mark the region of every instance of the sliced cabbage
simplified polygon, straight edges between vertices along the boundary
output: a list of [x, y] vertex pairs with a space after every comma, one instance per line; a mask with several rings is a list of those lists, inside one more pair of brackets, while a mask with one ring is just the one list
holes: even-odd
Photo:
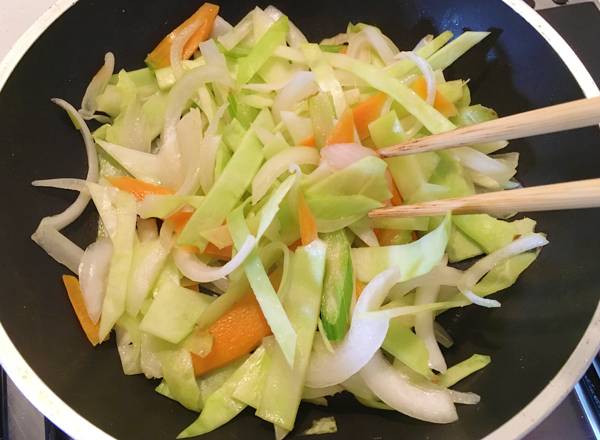
[[377, 351], [361, 371], [360, 374], [369, 388], [385, 403], [394, 409], [413, 418], [434, 423], [450, 423], [459, 419], [451, 395], [447, 390], [433, 386], [418, 386], [410, 382], [410, 378], [399, 370], [390, 365], [381, 352]]
[[242, 411], [247, 406], [233, 397], [233, 393], [242, 382], [260, 373], [261, 365], [264, 355], [264, 350], [257, 349], [233, 374], [230, 378], [225, 381], [221, 387], [220, 387], [206, 399], [200, 416], [190, 425], [179, 434], [177, 438], [185, 438], [194, 437], [211, 431], [226, 423]]
[[210, 296], [187, 289], [172, 281], [168, 280], [158, 285], [154, 298], [140, 324], [140, 329], [144, 331], [174, 344], [181, 342], [193, 329], [202, 313], [213, 300]]
[[435, 381], [439, 385], [447, 388], [452, 386], [461, 380], [486, 366], [491, 362], [491, 358], [485, 355], [475, 354], [469, 358], [449, 368], [444, 374], [438, 375]]
[[169, 396], [180, 403], [188, 409], [195, 411], [200, 411], [202, 403], [200, 390], [196, 381], [191, 355], [187, 350], [180, 349], [178, 350], [167, 350], [159, 352], [158, 356], [160, 360], [164, 382], [168, 388]]
[[325, 244], [319, 240], [315, 240], [308, 245], [297, 249], [292, 259], [289, 287], [284, 296], [284, 304], [286, 312], [297, 336], [296, 351], [293, 362], [289, 362], [279, 345], [274, 347], [271, 353], [271, 362], [261, 400], [256, 413], [260, 417], [288, 430], [292, 430], [303, 391], [305, 378], [317, 325], [321, 300], [321, 292], [325, 267]]
[[114, 199], [114, 208], [116, 212], [116, 224], [115, 233], [112, 239], [113, 250], [108, 275], [99, 328], [99, 339], [104, 340], [108, 335], [120, 316], [125, 312], [128, 280], [132, 261], [134, 244], [136, 237], [136, 208], [134, 196], [118, 190]]
[[450, 216], [446, 216], [442, 223], [433, 231], [414, 242], [403, 245], [361, 248], [352, 248], [352, 259], [355, 273], [358, 279], [363, 282], [368, 282], [380, 273], [390, 268], [397, 268], [402, 273], [401, 282], [428, 272], [442, 260], [448, 240], [450, 231]]
[[201, 236], [202, 231], [220, 226], [230, 212], [240, 200], [259, 168], [263, 160], [260, 141], [252, 131], [248, 131], [239, 147], [234, 154], [221, 175], [220, 175], [202, 203], [194, 213], [182, 231], [178, 239], [178, 244], [190, 244], [198, 246], [201, 251], [205, 247], [206, 240]]
[[[244, 271], [265, 317], [288, 363], [293, 366], [296, 349], [297, 335], [268, 277], [264, 267], [256, 251], [253, 251], [247, 259], [244, 265]], [[228, 223], [232, 237], [236, 247], [241, 247], [243, 242], [249, 234], [247, 226], [243, 216], [243, 209], [237, 208], [228, 218]]]

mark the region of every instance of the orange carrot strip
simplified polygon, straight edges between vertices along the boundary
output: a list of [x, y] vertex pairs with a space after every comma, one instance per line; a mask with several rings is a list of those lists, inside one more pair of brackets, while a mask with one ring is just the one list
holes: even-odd
[[[263, 338], [271, 334], [271, 330], [253, 293], [249, 292], [230, 309], [208, 328], [208, 332], [213, 336], [213, 343], [211, 351], [206, 357], [201, 357], [192, 353], [192, 358], [195, 374], [198, 376], [222, 366], [250, 352], [260, 344]], [[274, 289], [278, 289], [282, 276], [283, 271], [279, 269], [271, 273], [269, 277]], [[197, 331], [204, 331], [202, 328]]]
[[316, 221], [307, 203], [304, 198], [303, 194], [300, 192], [298, 203], [298, 215], [300, 232], [301, 240], [302, 245], [305, 246], [309, 244], [313, 241], [318, 238], [317, 230]]
[[[436, 92], [433, 106], [442, 114], [447, 117], [451, 117], [457, 115], [457, 110], [454, 104], [447, 99], [443, 94], [436, 90]], [[427, 83], [424, 77], [420, 75], [411, 85], [411, 89], [417, 93], [422, 99], [426, 99], [427, 95]]]
[[352, 109], [347, 109], [342, 115], [333, 129], [326, 141], [327, 145], [343, 143], [354, 143], [354, 121]]
[[185, 211], [179, 210], [166, 218], [166, 222], [167, 221], [173, 224], [173, 228], [178, 235], [185, 226], [193, 214], [193, 211]]
[[302, 243], [300, 239], [297, 240], [289, 245], [288, 247], [290, 251], [295, 251], [298, 247], [302, 245]]
[[312, 147], [316, 147], [316, 143], [314, 135], [312, 135], [307, 138], [301, 141], [300, 144], [301, 146]]
[[138, 200], [143, 200], [145, 196], [150, 194], [165, 195], [170, 195], [174, 193], [167, 188], [157, 185], [149, 183], [127, 176], [118, 176], [114, 177], [108, 177], [109, 182], [115, 187], [121, 190], [132, 193], [136, 198]]
[[220, 249], [214, 244], [209, 242], [202, 253], [204, 255], [206, 255], [223, 260], [230, 260], [232, 257], [232, 246], [228, 246]]
[[365, 287], [365, 284], [360, 281], [361, 280], [355, 279], [355, 288], [356, 298], [360, 297], [361, 294]]
[[388, 186], [389, 189], [392, 194], [391, 203], [393, 206], [397, 206], [402, 204], [403, 200], [399, 191], [394, 181], [390, 171], [387, 168], [386, 173], [386, 178]]
[[387, 97], [384, 93], [378, 93], [358, 104], [352, 109], [354, 121], [358, 134], [361, 140], [370, 136], [368, 125], [376, 119], [380, 116], [380, 114]]
[[163, 39], [153, 50], [147, 57], [145, 61], [148, 66], [154, 69], [165, 67], [170, 65], [170, 52], [173, 41], [182, 30], [193, 23], [201, 23], [196, 31], [185, 44], [182, 53], [182, 59], [189, 59], [197, 49], [200, 42], [207, 40], [212, 31], [215, 19], [219, 11], [219, 6], [209, 3], [204, 3], [196, 12]]
[[79, 282], [75, 276], [67, 275], [63, 275], [62, 279], [68, 294], [69, 299], [82, 328], [87, 338], [93, 346], [99, 345], [99, 324], [94, 324], [89, 316], [85, 305]]

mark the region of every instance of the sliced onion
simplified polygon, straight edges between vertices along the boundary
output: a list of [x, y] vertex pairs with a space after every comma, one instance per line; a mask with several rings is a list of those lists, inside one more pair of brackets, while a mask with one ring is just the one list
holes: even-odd
[[148, 219], [141, 218], [137, 218], [137, 232], [138, 238], [140, 242], [144, 242], [157, 239], [158, 237], [158, 228], [157, 224], [156, 219], [152, 218], [146, 218]]
[[187, 42], [199, 28], [204, 24], [204, 20], [198, 21], [196, 20], [183, 27], [176, 35], [174, 39], [172, 40], [169, 55], [170, 63], [175, 79], [178, 80], [183, 74], [182, 60], [184, 47]]
[[55, 179], [50, 179], [36, 180], [31, 182], [32, 186], [41, 187], [46, 187], [60, 189], [70, 190], [82, 192], [88, 192], [87, 181], [82, 179], [68, 178], [59, 178]]
[[317, 165], [320, 159], [318, 151], [314, 148], [310, 147], [291, 147], [280, 152], [264, 163], [252, 182], [252, 203], [255, 204], [262, 199], [274, 183], [283, 173], [288, 171], [291, 164], [302, 165], [308, 164]]
[[81, 105], [79, 113], [84, 119], [92, 119], [97, 108], [97, 98], [105, 89], [113, 74], [115, 61], [114, 55], [110, 52], [106, 52], [104, 59], [104, 64], [97, 73], [96, 73], [87, 87]]
[[432, 41], [434, 37], [430, 34], [428, 34], [421, 39], [412, 50], [413, 52], [418, 50]]
[[228, 51], [232, 50], [236, 46], [247, 36], [251, 33], [253, 25], [252, 19], [253, 11], [251, 11], [243, 18], [228, 32], [218, 37], [218, 41], [222, 44], [224, 48]]
[[[55, 98], [51, 100], [66, 111], [76, 122], [80, 131], [85, 144], [88, 166], [86, 181], [97, 182], [99, 173], [98, 162], [95, 145], [88, 127], [83, 119], [75, 109], [75, 108], [62, 99]], [[45, 225], [53, 227], [59, 231], [73, 222], [79, 217], [86, 207], [90, 199], [90, 195], [81, 191], [76, 200], [67, 208], [62, 213], [49, 217], [44, 218], [42, 221]]]
[[113, 248], [111, 240], [107, 238], [103, 238], [93, 243], [86, 248], [80, 263], [78, 273], [84, 302], [89, 316], [95, 324], [100, 318], [106, 288], [106, 284]]
[[212, 31], [210, 37], [212, 39], [217, 39], [223, 35], [227, 34], [229, 32], [233, 29], [233, 26], [219, 15], [215, 19]]
[[459, 147], [451, 150], [452, 154], [467, 168], [483, 175], [491, 178], [501, 185], [506, 182], [516, 174], [516, 166], [510, 166], [509, 164], [497, 159], [495, 159], [475, 149], [467, 147]]
[[332, 168], [336, 170], [342, 169], [368, 156], [378, 156], [373, 149], [361, 146], [358, 144], [333, 144], [325, 147], [320, 150], [322, 161], [324, 161]]
[[411, 417], [421, 420], [434, 423], [449, 423], [457, 420], [458, 418], [451, 395], [447, 390], [433, 387], [429, 388], [422, 387], [412, 384], [407, 376], [393, 366], [386, 360], [381, 351], [377, 351], [372, 358], [361, 370], [360, 374], [369, 388], [385, 403], [396, 410]]
[[284, 60], [290, 61], [291, 63], [307, 65], [307, 61], [304, 55], [300, 49], [295, 48], [284, 45], [279, 45], [275, 50], [273, 54], [276, 57], [282, 58]]
[[199, 48], [204, 59], [207, 65], [215, 65], [227, 69], [227, 65], [225, 57], [219, 50], [215, 44], [214, 40], [210, 39], [200, 43]]
[[533, 233], [521, 237], [513, 241], [504, 247], [480, 259], [465, 271], [459, 287], [462, 286], [466, 289], [472, 288], [481, 278], [498, 264], [508, 258], [546, 245], [549, 242], [543, 234]]
[[426, 102], [431, 105], [433, 105], [436, 93], [436, 81], [434, 73], [431, 67], [428, 62], [413, 52], [401, 52], [394, 57], [399, 60], [407, 59], [413, 62], [421, 72], [426, 80], [427, 86], [427, 91]]
[[397, 55], [399, 51], [397, 47], [388, 39], [383, 35], [379, 29], [371, 26], [367, 26], [361, 31], [366, 37], [368, 41], [375, 50], [384, 63], [387, 65], [393, 62], [395, 55]]
[[271, 83], [251, 83], [243, 85], [242, 88], [260, 93], [268, 93], [279, 90], [286, 86], [289, 81], [281, 81], [283, 82]]
[[[293, 22], [289, 21], [289, 27], [287, 36], [287, 40], [290, 46], [294, 48], [299, 47], [303, 44], [307, 43], [308, 41], [304, 35], [299, 29]], [[277, 20], [284, 15], [280, 10], [273, 6], [270, 5], [265, 8], [264, 12], [274, 20]]]
[[470, 392], [461, 392], [449, 389], [448, 391], [454, 403], [472, 405], [480, 403], [481, 398], [478, 394]]
[[218, 66], [210, 65], [203, 65], [185, 73], [181, 79], [174, 84], [169, 93], [163, 128], [161, 136], [163, 147], [176, 142], [176, 126], [188, 102], [202, 85], [208, 82], [217, 82], [226, 86], [234, 85], [228, 71]]
[[272, 112], [276, 122], [281, 121], [281, 112], [285, 110], [292, 110], [297, 103], [318, 92], [319, 88], [316, 82], [314, 73], [306, 71], [301, 71], [294, 74], [287, 84], [278, 93], [274, 101], [272, 108]]
[[393, 299], [400, 299], [407, 294], [419, 287], [432, 286], [457, 286], [463, 276], [463, 272], [455, 268], [446, 266], [445, 262], [435, 267], [429, 272], [423, 275], [408, 280], [398, 284], [391, 290], [390, 297]]
[[362, 227], [362, 225], [358, 225], [350, 225], [350, 228], [355, 235], [369, 247], [376, 247], [380, 246], [378, 239], [372, 228], [368, 227]]
[[180, 248], [176, 248], [173, 255], [175, 263], [181, 272], [188, 278], [195, 281], [205, 283], [214, 281], [223, 278], [228, 275], [240, 266], [252, 251], [256, 243], [255, 237], [249, 236], [240, 249], [230, 261], [224, 265], [219, 267], [210, 266], [202, 262], [191, 252]]
[[[58, 231], [75, 221], [83, 212], [90, 200], [90, 195], [86, 192], [80, 192], [75, 201], [61, 213], [43, 218], [31, 238], [54, 259], [68, 268], [74, 273], [78, 272], [79, 265], [84, 253], [82, 249]], [[81, 134], [85, 144], [88, 164], [88, 169], [86, 180], [94, 182], [98, 180], [98, 161], [94, 144], [90, 131], [82, 117], [73, 106], [63, 100], [55, 98], [53, 102], [63, 108], [75, 122]]]
[[381, 306], [391, 288], [402, 279], [400, 273], [397, 269], [389, 269], [376, 276], [365, 288], [361, 294], [355, 306], [350, 327], [343, 341], [333, 346], [335, 351], [333, 354], [328, 351], [320, 339], [315, 340], [306, 378], [306, 385], [313, 388], [321, 388], [338, 384], [346, 380], [359, 371], [379, 349], [385, 338], [389, 325], [389, 320], [373, 318], [365, 316], [366, 312], [373, 311]]
[[[434, 316], [432, 311], [425, 311], [415, 314], [415, 333], [423, 341], [428, 352], [429, 358], [428, 363], [429, 367], [441, 373], [444, 373], [448, 369], [444, 358], [438, 345], [435, 337], [433, 325], [434, 321]], [[440, 287], [439, 285], [433, 285], [418, 288], [415, 297], [415, 305], [427, 304], [436, 302]]]
[[77, 273], [79, 265], [84, 253], [82, 249], [54, 228], [50, 226], [44, 225], [42, 221], [32, 236], [32, 240], [38, 244], [52, 258], [59, 263], [64, 265], [74, 273]]
[[496, 300], [481, 297], [468, 289], [459, 289], [463, 295], [470, 301], [474, 304], [484, 307], [489, 308], [496, 308], [501, 306], [500, 302]]

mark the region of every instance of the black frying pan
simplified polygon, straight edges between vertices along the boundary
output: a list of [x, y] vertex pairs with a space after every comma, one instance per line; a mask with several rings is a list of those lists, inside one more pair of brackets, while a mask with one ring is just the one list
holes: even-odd
[[[33, 179], [84, 175], [84, 152], [78, 133], [49, 98], [57, 96], [79, 104], [87, 83], [109, 49], [115, 53], [118, 67], [139, 68], [146, 53], [168, 32], [198, 7], [199, 0], [82, 0], [59, 17], [25, 54], [0, 93], [0, 180], [3, 214], [0, 218], [0, 281], [0, 323], [31, 369], [68, 405], [110, 435], [123, 439], [171, 439], [196, 416], [153, 391], [155, 384], [141, 377], [124, 377], [113, 340], [93, 350], [79, 328], [59, 278], [66, 270], [53, 262], [29, 238], [41, 217], [61, 210], [74, 196], [63, 192], [30, 187]], [[297, 419], [298, 431], [305, 429], [314, 418], [335, 415], [340, 432], [319, 438], [392, 439], [453, 439], [480, 438], [494, 431], [522, 410], [558, 373], [580, 341], [593, 316], [600, 297], [598, 270], [600, 210], [535, 214], [540, 230], [548, 232], [551, 243], [516, 285], [501, 294], [503, 308], [490, 310], [472, 307], [443, 315], [442, 322], [457, 343], [446, 353], [450, 365], [476, 352], [492, 355], [493, 364], [456, 386], [482, 395], [479, 406], [459, 406], [459, 422], [438, 426], [417, 421], [396, 413], [364, 409], [348, 397], [336, 397], [327, 410], [303, 403]], [[470, 78], [474, 102], [494, 107], [502, 116], [583, 97], [582, 90], [551, 46], [521, 17], [501, 1], [463, 0], [400, 0], [378, 1], [284, 0], [275, 2], [313, 41], [342, 31], [348, 21], [376, 23], [402, 48], [410, 49], [423, 35], [449, 29], [457, 33], [464, 29], [491, 30], [493, 34], [446, 72], [450, 78]], [[512, 142], [510, 148], [522, 153], [518, 177], [526, 186], [599, 176], [600, 142], [597, 127]], [[496, 435], [506, 438], [522, 434], [565, 395], [582, 371], [599, 341], [588, 340], [587, 347], [580, 346], [561, 378], [531, 411]], [[272, 427], [246, 411], [233, 422], [205, 437], [209, 439], [272, 438]], [[91, 209], [65, 232], [83, 246], [93, 240], [96, 218]], [[8, 351], [0, 354], [3, 363], [38, 406], [50, 408], [16, 367], [18, 357]], [[234, 23], [255, 5], [255, 1], [222, 0], [222, 16]], [[75, 419], [58, 411], [54, 421], [69, 432], [77, 432]]]

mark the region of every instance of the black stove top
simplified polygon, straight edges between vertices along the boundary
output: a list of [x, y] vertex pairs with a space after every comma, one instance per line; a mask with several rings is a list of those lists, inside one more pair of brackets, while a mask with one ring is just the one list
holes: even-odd
[[[564, 439], [577, 440], [600, 439], [600, 359], [597, 358], [574, 390], [545, 421], [526, 437], [526, 440]], [[597, 43], [600, 39], [600, 0], [524, 0], [529, 4], [536, 7], [540, 13], [560, 33], [576, 52], [597, 82], [600, 83], [600, 60], [596, 47]], [[65, 440], [70, 439], [50, 422], [34, 410], [22, 397], [16, 397], [18, 392], [0, 368], [0, 440]], [[30, 432], [18, 431], [19, 424], [35, 428], [35, 435]], [[18, 399], [18, 404], [13, 401]]]

